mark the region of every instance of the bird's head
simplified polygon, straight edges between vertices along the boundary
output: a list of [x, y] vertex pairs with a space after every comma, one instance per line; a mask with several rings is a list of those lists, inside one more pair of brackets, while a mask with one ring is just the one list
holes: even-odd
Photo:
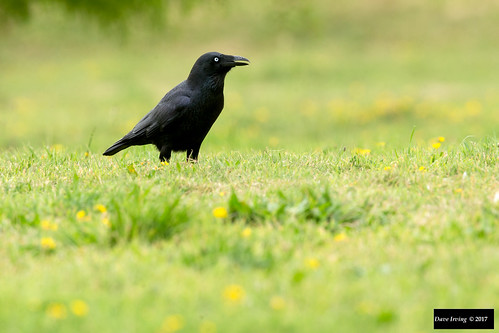
[[240, 56], [228, 55], [223, 54], [216, 52], [210, 52], [204, 54], [198, 58], [193, 67], [190, 76], [194, 75], [197, 76], [207, 76], [211, 77], [216, 76], [220, 76], [224, 77], [233, 67], [249, 65], [250, 61], [246, 58]]

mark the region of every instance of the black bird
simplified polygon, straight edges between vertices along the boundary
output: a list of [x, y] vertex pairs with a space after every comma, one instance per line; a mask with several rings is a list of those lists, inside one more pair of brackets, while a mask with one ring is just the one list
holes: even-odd
[[192, 68], [187, 79], [176, 86], [163, 97], [156, 107], [143, 117], [131, 131], [106, 150], [103, 154], [109, 156], [131, 146], [138, 145], [154, 144], [160, 152], [160, 161], [169, 161], [172, 151], [187, 151], [187, 160], [197, 161], [200, 148], [202, 142], [224, 107], [224, 97], [223, 92], [225, 75], [235, 66], [249, 65], [249, 60], [243, 57], [223, 54], [216, 52], [210, 52], [199, 57]]

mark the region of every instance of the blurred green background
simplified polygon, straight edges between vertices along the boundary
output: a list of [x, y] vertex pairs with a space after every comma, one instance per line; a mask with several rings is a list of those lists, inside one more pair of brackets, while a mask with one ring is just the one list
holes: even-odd
[[450, 142], [460, 142], [467, 137], [496, 136], [499, 122], [499, 1], [489, 0], [471, 3], [463, 0], [443, 0], [265, 1], [135, 1], [115, 2], [45, 1], [32, 3], [26, 1], [6, 2], [0, 8], [0, 16], [6, 18], [0, 27], [0, 110], [1, 118], [0, 147], [6, 149], [29, 145], [33, 147], [58, 144], [84, 150], [100, 152], [125, 133], [173, 87], [185, 78], [197, 57], [208, 50], [245, 56], [251, 60], [251, 66], [233, 70], [226, 79], [226, 107], [203, 144], [202, 152], [272, 148], [299, 151], [348, 147], [370, 148], [381, 142], [396, 147], [407, 145], [415, 125], [414, 141], [424, 143], [442, 135]]
[[[339, 331], [421, 332], [430, 330], [433, 307], [492, 307], [498, 293], [497, 264], [497, 138], [499, 119], [499, 0], [338, 0], [278, 1], [174, 0], [0, 0], [0, 134], [2, 202], [0, 209], [0, 296], [0, 326], [8, 331], [92, 332], [123, 331], [156, 331], [177, 314], [185, 319], [185, 331], [268, 331], [305, 332], [335, 328]], [[174, 154], [172, 166], [159, 166], [155, 147], [131, 148], [110, 159], [98, 155], [133, 127], [167, 92], [187, 76], [196, 58], [210, 50], [249, 57], [251, 66], [234, 69], [226, 78], [226, 107], [203, 143], [199, 165], [184, 164], [185, 154]], [[247, 299], [239, 305], [226, 303], [226, 289], [234, 285], [247, 293]], [[74, 315], [73, 301], [83, 299], [92, 315]], [[234, 220], [215, 217], [213, 211], [227, 208]], [[405, 150], [411, 140], [421, 146]], [[165, 241], [150, 242], [161, 234]], [[55, 243], [47, 250], [46, 239]], [[205, 318], [211, 325], [202, 329]]]

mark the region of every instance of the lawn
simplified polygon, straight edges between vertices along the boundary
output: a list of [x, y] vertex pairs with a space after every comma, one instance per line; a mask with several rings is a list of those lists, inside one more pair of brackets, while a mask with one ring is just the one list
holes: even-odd
[[[139, 32], [122, 43], [79, 21], [70, 23], [58, 13], [47, 13], [0, 36], [0, 110], [3, 126], [0, 136], [0, 325], [3, 332], [427, 332], [433, 329], [433, 308], [494, 308], [499, 300], [499, 126], [499, 51], [491, 25], [498, 11], [472, 11], [455, 26], [454, 16], [445, 16], [441, 28], [430, 4], [413, 16], [403, 11], [387, 22], [374, 6], [375, 17], [365, 21], [370, 30], [358, 31], [354, 25], [366, 18], [367, 10], [345, 12], [352, 22], [344, 31], [307, 38], [291, 38], [267, 27], [274, 39], [258, 41], [240, 26], [242, 42], [227, 33], [219, 38], [205, 38], [218, 28], [217, 23], [196, 35], [194, 44], [181, 39], [195, 28], [178, 29], [178, 38], [165, 42], [157, 34], [144, 40]], [[185, 77], [199, 54], [213, 49], [249, 57], [251, 66], [235, 69], [226, 77], [226, 107], [202, 146], [198, 164], [185, 163], [185, 154], [174, 154], [169, 165], [161, 164], [154, 146], [133, 147], [110, 158], [102, 156], [103, 150], [128, 131], [165, 93]], [[427, 25], [397, 34], [404, 22]], [[233, 13], [228, 22], [238, 22]]]

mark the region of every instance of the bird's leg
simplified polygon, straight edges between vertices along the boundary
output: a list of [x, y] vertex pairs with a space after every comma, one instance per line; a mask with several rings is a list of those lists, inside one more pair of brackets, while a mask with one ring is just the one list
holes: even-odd
[[163, 146], [160, 151], [160, 153], [159, 158], [161, 162], [169, 162], [171, 155], [171, 149], [168, 148], [170, 147], [164, 146]]
[[187, 159], [186, 157], [187, 162], [191, 162], [196, 163], [198, 159], [198, 156], [200, 148], [199, 146], [191, 149], [189, 149], [187, 151]]

